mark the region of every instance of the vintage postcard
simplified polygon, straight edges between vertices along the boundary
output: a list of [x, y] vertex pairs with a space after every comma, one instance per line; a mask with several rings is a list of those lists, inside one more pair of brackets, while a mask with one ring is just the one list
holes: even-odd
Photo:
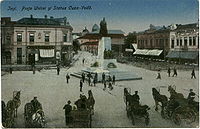
[[199, 128], [199, 0], [48, 0], [50, 1], [1, 0], [1, 121], [2, 127], [9, 128]]

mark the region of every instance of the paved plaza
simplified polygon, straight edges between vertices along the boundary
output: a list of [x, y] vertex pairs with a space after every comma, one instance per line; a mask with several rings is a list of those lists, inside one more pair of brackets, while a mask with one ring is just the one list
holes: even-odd
[[[168, 77], [167, 71], [161, 71], [161, 79], [156, 79], [157, 72], [144, 69], [124, 64], [118, 64], [118, 68], [125, 70], [130, 72], [137, 73], [137, 75], [142, 76], [142, 80], [122, 81], [117, 81], [112, 91], [106, 89], [104, 92], [103, 88], [103, 84], [99, 83], [95, 86], [88, 86], [87, 81], [83, 85], [83, 93], [88, 97], [88, 90], [92, 90], [94, 97], [96, 101], [95, 106], [95, 112], [92, 118], [92, 128], [108, 127], [155, 127], [160, 128], [165, 127], [197, 127], [199, 122], [195, 122], [189, 125], [183, 124], [180, 126], [175, 125], [171, 120], [167, 120], [162, 118], [159, 112], [155, 112], [155, 105], [152, 94], [152, 88], [161, 86], [160, 89], [161, 94], [165, 94], [168, 98], [170, 96], [167, 90], [167, 85], [175, 85], [177, 92], [183, 93], [184, 97], [187, 97], [190, 88], [192, 88], [196, 94], [199, 94], [199, 89], [198, 85], [199, 79], [199, 71], [195, 71], [197, 79], [191, 79], [191, 71], [178, 70], [178, 77]], [[73, 58], [79, 59], [75, 63], [71, 68], [61, 68], [60, 75], [57, 75], [56, 69], [53, 69], [37, 71], [34, 75], [32, 71], [14, 71], [13, 74], [4, 74], [1, 76], [2, 98], [6, 103], [13, 97], [12, 92], [16, 90], [21, 90], [21, 104], [18, 110], [18, 116], [15, 120], [15, 127], [24, 127], [24, 105], [32, 100], [34, 96], [37, 96], [39, 101], [42, 104], [46, 119], [47, 127], [61, 127], [67, 127], [65, 124], [65, 119], [63, 107], [69, 99], [73, 103], [79, 98], [80, 93], [79, 84], [81, 79], [70, 76], [69, 84], [66, 83], [66, 79], [65, 77], [67, 73], [77, 72], [84, 68], [89, 66], [96, 58], [89, 53], [85, 52], [78, 52], [80, 53]], [[124, 87], [131, 88], [132, 95], [137, 89], [140, 99], [141, 104], [147, 104], [151, 109], [149, 110], [150, 116], [150, 124], [147, 126], [145, 124], [144, 119], [136, 119], [136, 123], [135, 126], [132, 125], [131, 120], [127, 118], [126, 113], [125, 105], [123, 97], [123, 91]], [[85, 58], [85, 63], [83, 66], [82, 59]]]

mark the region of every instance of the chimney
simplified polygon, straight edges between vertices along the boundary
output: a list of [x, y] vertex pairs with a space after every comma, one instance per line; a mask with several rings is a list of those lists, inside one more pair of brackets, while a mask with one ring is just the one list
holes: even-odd
[[33, 17], [32, 13], [30, 16], [31, 20]]
[[47, 19], [47, 15], [45, 15], [45, 19]]

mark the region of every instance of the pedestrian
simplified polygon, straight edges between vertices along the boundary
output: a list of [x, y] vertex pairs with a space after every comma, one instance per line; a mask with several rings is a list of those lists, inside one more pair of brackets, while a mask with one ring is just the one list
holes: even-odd
[[66, 76], [66, 80], [68, 84], [69, 82], [70, 77], [68, 73]]
[[82, 63], [84, 66], [85, 60], [85, 58], [82, 59]]
[[96, 72], [94, 77], [96, 82], [98, 81], [98, 74]]
[[159, 71], [158, 69], [158, 74], [156, 79], [161, 79], [160, 69]]
[[96, 77], [94, 77], [93, 82], [94, 86], [96, 86]]
[[116, 85], [115, 84], [115, 75], [113, 75], [112, 84]]
[[170, 77], [171, 70], [169, 66], [167, 73], [168, 73], [168, 77]]
[[105, 79], [105, 73], [103, 73], [102, 76], [102, 83], [104, 83]]
[[13, 72], [12, 68], [11, 66], [9, 70], [10, 74], [12, 74], [12, 70]]
[[191, 75], [191, 79], [194, 78], [196, 79], [195, 72], [193, 68]]
[[111, 76], [109, 75], [108, 81], [111, 82], [112, 80]]
[[82, 79], [84, 84], [85, 76], [84, 71], [82, 74]]
[[32, 68], [33, 74], [35, 74], [35, 65], [33, 65]]
[[174, 75], [173, 73], [172, 77], [176, 76], [177, 78], [177, 71], [175, 67], [174, 68], [173, 72], [174, 70]]
[[110, 81], [109, 84], [108, 88], [111, 90], [113, 89], [112, 83]]
[[104, 81], [104, 86], [103, 90], [106, 90], [107, 85], [106, 87], [106, 81]]
[[80, 92], [82, 92], [83, 82], [84, 81], [80, 80]]
[[71, 117], [70, 113], [72, 110], [72, 106], [70, 105], [71, 103], [70, 99], [65, 106], [62, 108], [65, 109], [65, 121], [67, 126], [71, 121]]
[[90, 87], [91, 84], [91, 78], [88, 78], [88, 83]]
[[57, 75], [59, 75], [60, 69], [59, 65], [58, 67], [57, 65]]

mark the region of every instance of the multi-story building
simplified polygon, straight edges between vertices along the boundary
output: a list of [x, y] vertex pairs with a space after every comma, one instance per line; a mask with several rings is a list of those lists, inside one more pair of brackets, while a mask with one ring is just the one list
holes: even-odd
[[71, 57], [72, 43], [72, 32], [73, 28], [67, 21], [66, 17], [62, 18], [52, 18], [54, 17], [47, 18], [47, 15], [43, 18], [34, 18], [31, 14], [31, 17], [27, 18], [23, 18], [15, 22], [11, 21], [11, 18], [1, 18], [1, 29], [2, 33], [1, 37], [2, 43], [2, 64], [8, 64], [6, 63], [17, 64], [45, 64], [54, 63], [62, 61], [64, 64], [68, 62]]
[[199, 49], [199, 28], [197, 23], [193, 23], [195, 24], [176, 25], [173, 25], [172, 29], [170, 33], [170, 51], [168, 55], [167, 54], [167, 58], [169, 58], [169, 60], [175, 60], [181, 62], [188, 62], [198, 63]]
[[[164, 27], [166, 26], [160, 27], [156, 27], [152, 25], [150, 25], [150, 29], [146, 30], [143, 32], [139, 32], [137, 35], [137, 49], [134, 53], [135, 55], [150, 56], [162, 56], [159, 58], [164, 58], [167, 53], [169, 52], [170, 46], [169, 39], [170, 31], [169, 27]], [[162, 53], [164, 54], [161, 54]]]

